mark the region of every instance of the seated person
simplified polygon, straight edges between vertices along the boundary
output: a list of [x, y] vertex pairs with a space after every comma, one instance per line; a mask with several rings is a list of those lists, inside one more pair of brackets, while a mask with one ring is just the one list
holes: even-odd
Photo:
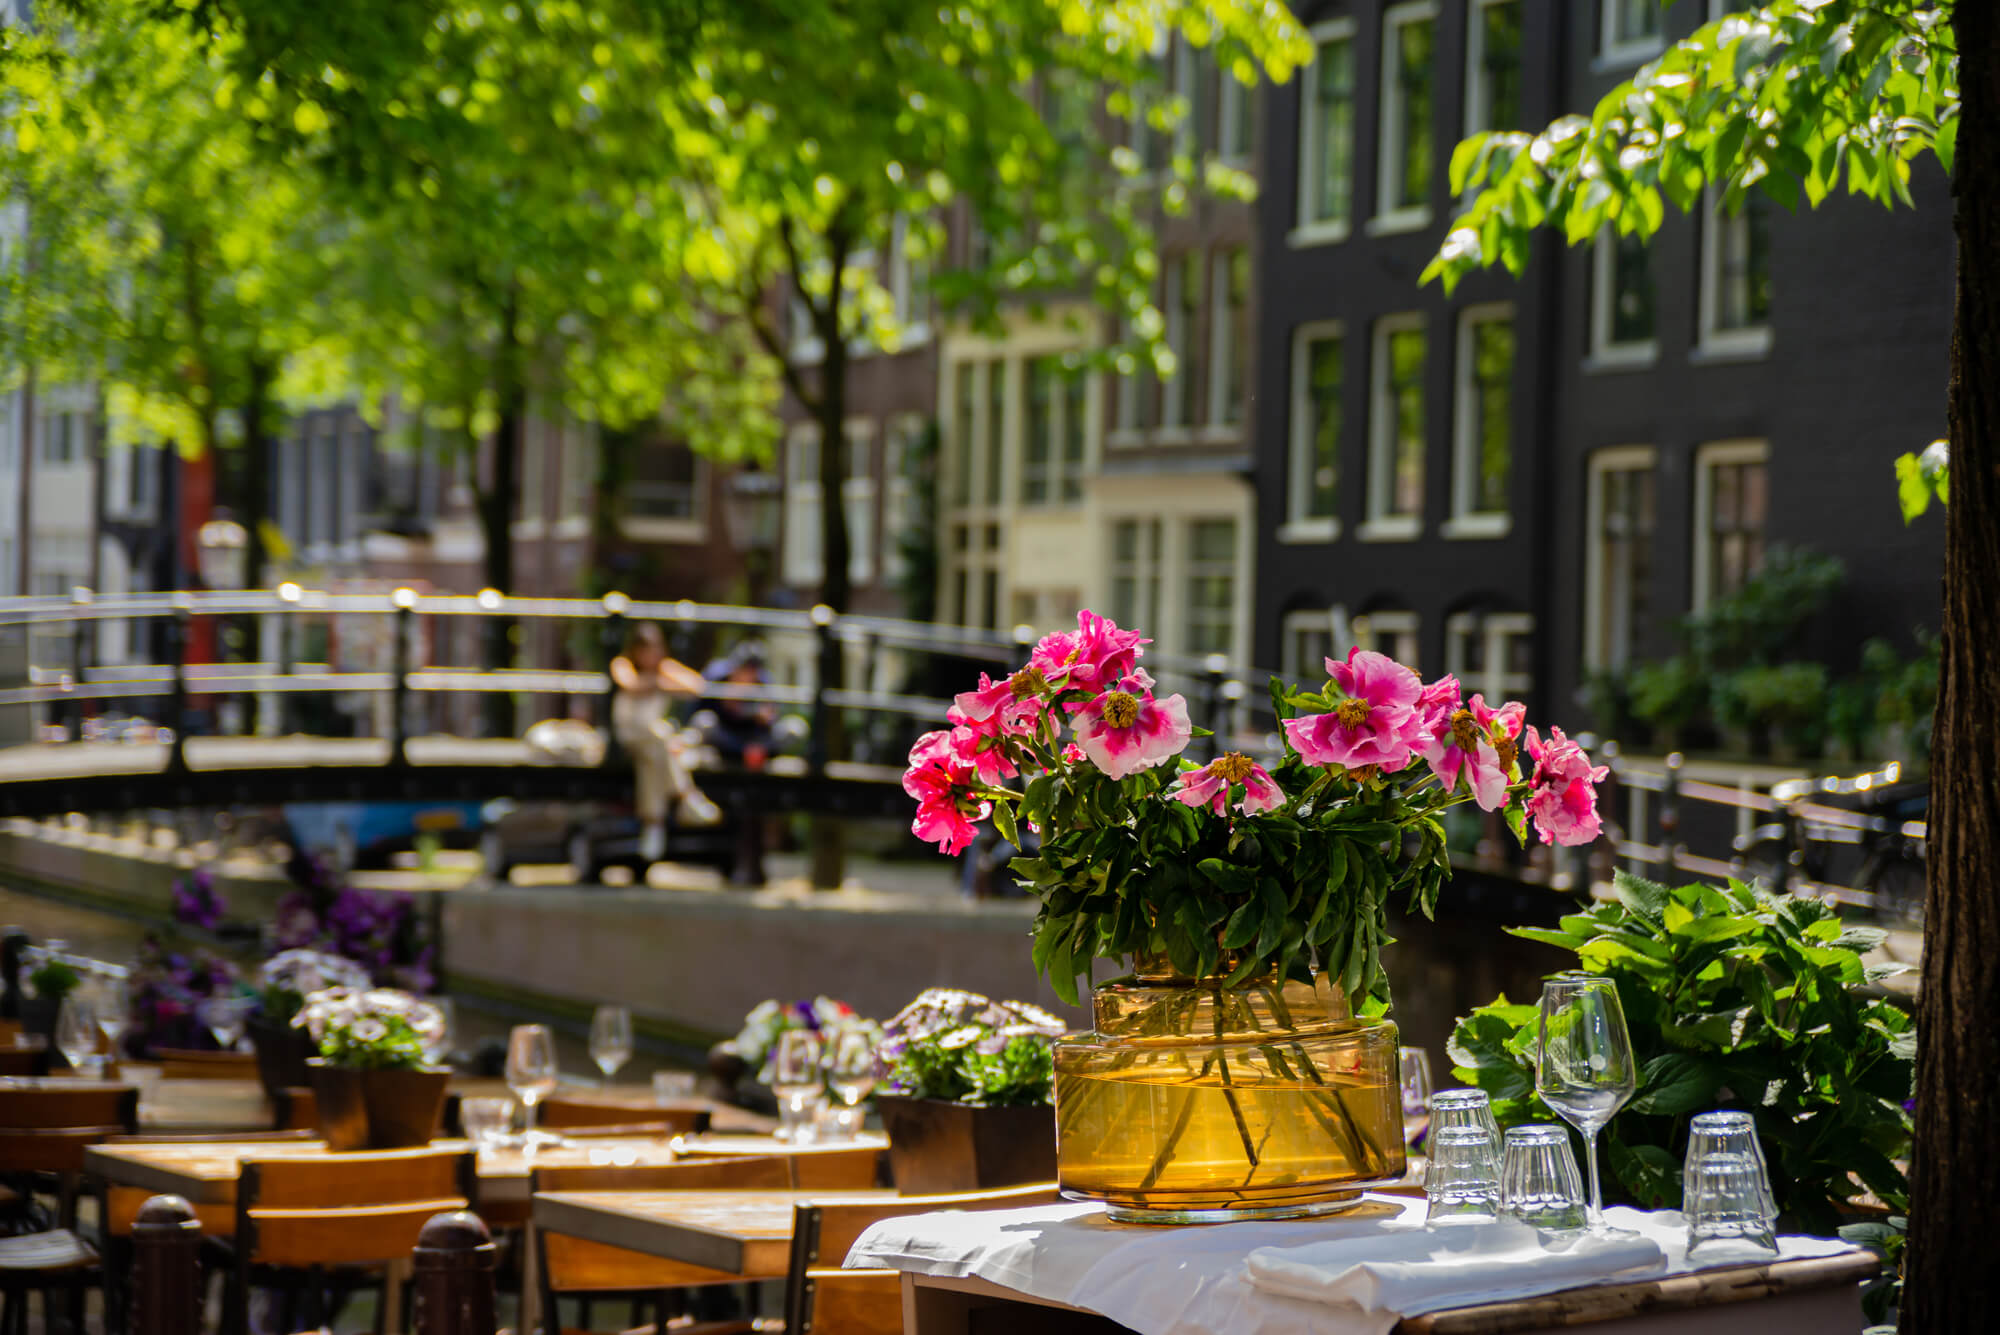
[[636, 784], [635, 805], [640, 823], [640, 856], [650, 862], [660, 859], [665, 853], [665, 824], [670, 800], [678, 804], [677, 819], [682, 825], [711, 826], [722, 820], [720, 810], [694, 784], [680, 758], [666, 714], [669, 694], [698, 696], [706, 686], [702, 677], [667, 654], [663, 634], [654, 623], [641, 623], [633, 627], [623, 654], [613, 659], [609, 672], [616, 687], [612, 715], [614, 736], [632, 757]]

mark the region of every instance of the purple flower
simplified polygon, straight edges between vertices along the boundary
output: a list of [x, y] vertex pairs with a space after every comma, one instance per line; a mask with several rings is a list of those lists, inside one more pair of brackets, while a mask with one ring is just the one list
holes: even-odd
[[212, 874], [205, 867], [195, 871], [190, 878], [175, 881], [173, 887], [172, 914], [176, 921], [204, 930], [212, 930], [220, 923], [226, 912], [226, 903], [214, 887]]

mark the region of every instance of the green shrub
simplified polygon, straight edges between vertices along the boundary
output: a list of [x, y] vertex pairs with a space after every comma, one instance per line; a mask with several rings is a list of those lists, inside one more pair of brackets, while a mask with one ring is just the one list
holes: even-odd
[[1792, 662], [1779, 665], [1749, 667], [1732, 674], [1725, 690], [1718, 691], [1718, 719], [1724, 714], [1720, 698], [1728, 698], [1736, 727], [1769, 728], [1803, 749], [1814, 750], [1825, 737], [1829, 673], [1822, 663]]
[[[1868, 992], [1868, 984], [1902, 967], [1864, 968], [1860, 954], [1881, 942], [1880, 930], [1847, 927], [1818, 900], [1774, 896], [1745, 885], [1664, 887], [1620, 873], [1616, 900], [1562, 918], [1558, 929], [1516, 928], [1511, 934], [1576, 951], [1582, 970], [1615, 980], [1642, 1075], [1637, 1095], [1603, 1132], [1608, 1194], [1647, 1207], [1678, 1207], [1689, 1116], [1715, 1108], [1750, 1111], [1772, 1171], [1774, 1193], [1789, 1226], [1830, 1233], [1865, 1186], [1900, 1215], [1907, 1210], [1907, 1180], [1894, 1161], [1908, 1154], [1915, 1039], [1910, 1016]], [[1502, 1125], [1557, 1120], [1535, 1094], [1533, 1056], [1538, 1008], [1501, 999], [1460, 1020], [1449, 1044], [1456, 1077], [1487, 1091]]]
[[75, 968], [61, 959], [49, 958], [42, 963], [28, 975], [28, 982], [36, 997], [60, 1003], [80, 986], [80, 978]]
[[1655, 727], [1677, 731], [1683, 729], [1700, 716], [1708, 701], [1709, 683], [1690, 657], [1679, 655], [1662, 661], [1637, 667], [1630, 675], [1630, 710], [1634, 717]]
[[1732, 593], [1711, 600], [1703, 610], [1684, 619], [1683, 630], [1692, 656], [1705, 671], [1714, 672], [1781, 661], [1797, 652], [1801, 630], [1826, 604], [1844, 581], [1844, 567], [1840, 559], [1783, 546], [1769, 548], [1759, 570]]

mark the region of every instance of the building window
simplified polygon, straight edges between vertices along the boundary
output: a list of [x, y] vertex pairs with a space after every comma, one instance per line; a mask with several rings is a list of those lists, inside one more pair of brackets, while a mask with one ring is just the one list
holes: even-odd
[[1600, 59], [1607, 64], [1636, 62], [1654, 54], [1662, 49], [1660, 0], [1601, 0]]
[[1714, 599], [1733, 593], [1762, 567], [1767, 513], [1767, 445], [1760, 441], [1732, 441], [1703, 445], [1697, 452], [1693, 607], [1697, 612]]
[[1205, 92], [1205, 67], [1208, 63], [1197, 48], [1183, 38], [1175, 44], [1172, 60], [1172, 94], [1178, 103], [1180, 112], [1173, 138], [1174, 152], [1178, 155], [1194, 156], [1207, 145], [1207, 108]]
[[1237, 524], [1232, 518], [1191, 520], [1187, 529], [1187, 552], [1184, 571], [1185, 593], [1183, 636], [1186, 653], [1193, 656], [1232, 653], [1236, 618]]
[[1280, 534], [1281, 540], [1331, 540], [1338, 532], [1338, 483], [1344, 383], [1344, 342], [1339, 324], [1324, 323], [1301, 326], [1293, 335], [1291, 375], [1290, 456], [1287, 498], [1287, 524]]
[[1244, 422], [1248, 380], [1250, 263], [1247, 249], [1238, 247], [1219, 252], [1212, 267], [1210, 386], [1209, 391], [1209, 422], [1216, 427], [1234, 427]]
[[1351, 21], [1341, 20], [1312, 29], [1316, 55], [1302, 82], [1298, 212], [1294, 243], [1337, 240], [1346, 235], [1352, 219], [1355, 134], [1356, 130], [1354, 26]]
[[1446, 618], [1445, 671], [1457, 677], [1467, 693], [1481, 692], [1490, 706], [1498, 708], [1503, 700], [1521, 700], [1533, 687], [1533, 616], [1519, 613], [1459, 613]]
[[1325, 661], [1336, 653], [1333, 611], [1325, 609], [1286, 612], [1281, 622], [1280, 671], [1286, 681], [1309, 683], [1325, 676]]
[[786, 582], [801, 585], [816, 584], [822, 577], [822, 517], [818, 427], [811, 423], [800, 423], [792, 429], [786, 445], [786, 508], [784, 542], [784, 571]]
[[888, 285], [897, 332], [896, 350], [905, 350], [929, 339], [928, 306], [929, 259], [927, 234], [922, 227], [913, 227], [908, 218], [898, 215], [893, 222], [889, 256]]
[[[1116, 379], [1116, 418], [1114, 431], [1116, 435], [1130, 437], [1140, 431], [1140, 377], [1137, 354], [1127, 350], [1119, 352]], [[1130, 319], [1122, 319], [1119, 326], [1119, 341], [1122, 347], [1129, 348], [1133, 335]]]
[[1166, 340], [1175, 357], [1175, 374], [1161, 385], [1162, 400], [1161, 427], [1175, 431], [1187, 427], [1194, 418], [1194, 388], [1202, 375], [1199, 337], [1200, 303], [1203, 291], [1201, 251], [1189, 251], [1169, 262], [1166, 275]]
[[1590, 459], [1586, 509], [1587, 534], [1585, 584], [1585, 667], [1596, 670], [1621, 669], [1639, 659], [1644, 648], [1651, 613], [1656, 507], [1655, 450], [1645, 445], [1598, 450]]
[[1021, 502], [1024, 506], [1073, 505], [1081, 500], [1085, 457], [1087, 383], [1081, 375], [1065, 374], [1060, 356], [1050, 355], [1026, 362], [1027, 415], [1023, 425], [1024, 450], [1021, 477]]
[[58, 466], [72, 464], [77, 461], [85, 432], [84, 413], [62, 411], [46, 414], [42, 416], [38, 458], [42, 464]]
[[1426, 338], [1421, 315], [1386, 317], [1376, 322], [1372, 352], [1369, 467], [1367, 483], [1368, 514], [1361, 538], [1412, 538], [1420, 531], [1424, 487]]
[[[633, 475], [620, 490], [625, 522], [636, 531], [657, 525], [696, 530], [705, 515], [706, 463], [684, 443], [675, 441], [639, 441], [634, 450]], [[817, 490], [817, 474], [809, 480]]]
[[1229, 68], [1218, 67], [1216, 74], [1218, 107], [1217, 152], [1222, 160], [1235, 166], [1247, 166], [1253, 154], [1254, 87], [1239, 80]]
[[952, 376], [951, 439], [951, 495], [954, 505], [967, 506], [971, 505], [976, 450], [975, 431], [977, 412], [975, 377], [977, 368], [974, 362], [959, 362], [954, 368]]
[[1519, 128], [1522, 121], [1522, 6], [1519, 0], [1471, 0], [1468, 24], [1466, 135], [1487, 131], [1507, 131]]
[[1771, 333], [1768, 325], [1771, 296], [1769, 233], [1769, 200], [1760, 191], [1747, 192], [1736, 215], [1724, 214], [1711, 193], [1703, 239], [1701, 283], [1701, 345], [1705, 351], [1724, 354], [1761, 355], [1769, 350]]
[[1503, 305], [1468, 308], [1460, 317], [1456, 354], [1453, 492], [1453, 515], [1446, 536], [1500, 536], [1508, 530], [1513, 426], [1515, 338], [1512, 308]]
[[1656, 359], [1655, 286], [1650, 264], [1650, 248], [1642, 238], [1606, 232], [1597, 239], [1593, 252], [1592, 309], [1591, 313], [1593, 362], [1606, 366], [1647, 364]]
[[875, 432], [873, 422], [848, 422], [846, 429], [847, 470], [842, 492], [849, 542], [849, 578], [854, 585], [864, 586], [873, 582], [875, 570], [875, 506], [877, 490], [873, 460]]
[[984, 469], [984, 491], [978, 502], [987, 505], [1003, 505], [1006, 500], [1006, 458], [1010, 413], [1008, 409], [1008, 363], [996, 360], [986, 363], [987, 409], [983, 425]]
[[1073, 505], [1081, 502], [1089, 444], [1089, 381], [1081, 374], [1070, 374], [1063, 378], [1059, 404], [1061, 415], [1057, 428], [1058, 456], [1061, 467], [1056, 496], [1062, 504]]
[[1361, 649], [1382, 653], [1413, 669], [1419, 669], [1419, 618], [1415, 612], [1404, 610], [1378, 610], [1354, 617], [1351, 624], [1353, 644]]
[[926, 424], [921, 415], [904, 415], [891, 420], [886, 431], [883, 473], [886, 485], [883, 518], [884, 569], [888, 579], [899, 581], [908, 574], [907, 550], [919, 541], [925, 517], [919, 490], [925, 465], [921, 451]]
[[1158, 625], [1160, 568], [1162, 556], [1162, 522], [1158, 519], [1122, 519], [1113, 524], [1109, 570], [1111, 619], [1123, 627], [1151, 627]]
[[1421, 227], [1428, 223], [1434, 141], [1436, 28], [1436, 5], [1428, 1], [1391, 7], [1383, 17], [1382, 94], [1376, 230], [1400, 230]]

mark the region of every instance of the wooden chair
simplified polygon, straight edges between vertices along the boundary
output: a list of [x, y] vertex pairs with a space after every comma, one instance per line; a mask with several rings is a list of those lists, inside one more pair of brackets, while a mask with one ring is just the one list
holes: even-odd
[[52, 1176], [58, 1200], [55, 1228], [0, 1239], [0, 1335], [27, 1335], [27, 1295], [43, 1291], [43, 1328], [49, 1328], [51, 1295], [59, 1289], [67, 1294], [70, 1327], [81, 1331], [85, 1290], [103, 1280], [99, 1254], [75, 1230], [77, 1188], [82, 1178], [84, 1150], [91, 1144], [136, 1130], [138, 1090], [108, 1083], [100, 1087], [86, 1084], [54, 1089], [0, 1090], [0, 1173], [23, 1174], [28, 1182]]
[[[438, 1212], [467, 1209], [474, 1179], [474, 1155], [464, 1151], [414, 1150], [243, 1160], [238, 1181], [234, 1243], [235, 1259], [225, 1300], [223, 1326], [224, 1335], [248, 1335], [248, 1297], [251, 1287], [278, 1284], [303, 1292], [305, 1329], [327, 1325], [326, 1283], [330, 1275], [380, 1277], [381, 1267], [410, 1255], [425, 1221]], [[283, 1329], [302, 1328], [288, 1319]]]
[[[549, 1331], [577, 1335], [588, 1328], [593, 1300], [630, 1301], [635, 1322], [642, 1304], [653, 1304], [658, 1326], [667, 1322], [672, 1290], [741, 1282], [741, 1276], [553, 1233], [538, 1234], [543, 1316]], [[622, 1166], [598, 1165], [535, 1168], [530, 1191], [783, 1190], [793, 1187], [791, 1164], [785, 1156], [685, 1160], [669, 1164]], [[560, 1325], [558, 1299], [566, 1296], [579, 1299], [579, 1327]], [[749, 1324], [703, 1326], [704, 1335], [720, 1335], [724, 1330], [750, 1330]]]
[[316, 1132], [318, 1128], [316, 1097], [312, 1089], [305, 1087], [290, 1087], [280, 1090], [273, 1102], [275, 1130], [288, 1132], [297, 1131]]
[[0, 1076], [11, 1077], [34, 1077], [49, 1074], [50, 1054], [48, 1047], [22, 1047], [6, 1046], [0, 1048]]
[[940, 1210], [1004, 1210], [1053, 1203], [1060, 1199], [1054, 1183], [973, 1193], [848, 1202], [830, 1201], [805, 1203], [797, 1206], [786, 1289], [785, 1328], [796, 1335], [900, 1335], [903, 1329], [900, 1273], [893, 1270], [842, 1270], [847, 1251], [868, 1227], [881, 1220]]
[[871, 1147], [858, 1146], [789, 1155], [794, 1171], [794, 1185], [796, 1189], [831, 1193], [871, 1189], [888, 1183], [883, 1164], [885, 1152]]
[[577, 1132], [597, 1128], [638, 1128], [629, 1134], [688, 1135], [706, 1133], [712, 1115], [705, 1109], [659, 1108], [572, 1098], [551, 1097], [542, 1101], [537, 1108], [537, 1126], [550, 1131]]
[[258, 1079], [255, 1054], [246, 1053], [175, 1049], [153, 1049], [153, 1057], [160, 1063], [162, 1079], [202, 1079], [253, 1080]]

